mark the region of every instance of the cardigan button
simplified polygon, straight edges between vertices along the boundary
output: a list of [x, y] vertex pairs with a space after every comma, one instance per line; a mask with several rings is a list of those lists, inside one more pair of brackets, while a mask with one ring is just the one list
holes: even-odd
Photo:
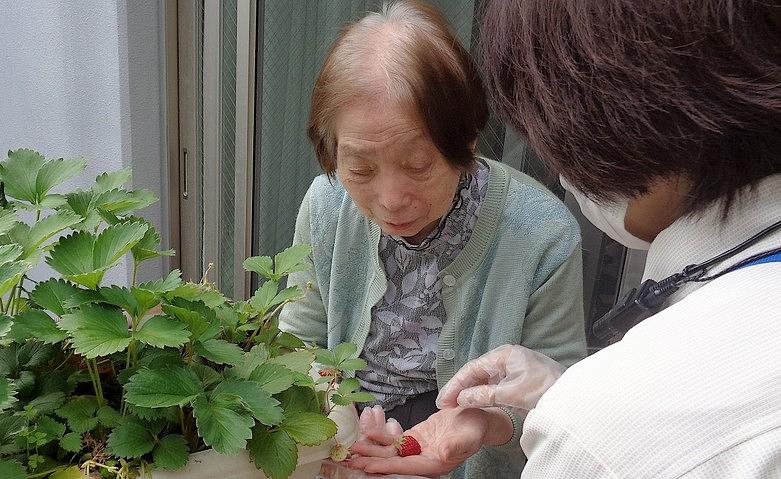
[[453, 360], [455, 357], [455, 353], [453, 349], [443, 349], [441, 353], [441, 357], [446, 360]]
[[456, 281], [454, 276], [447, 274], [449, 275], [445, 275], [442, 279], [443, 284], [449, 287], [455, 286], [456, 282]]

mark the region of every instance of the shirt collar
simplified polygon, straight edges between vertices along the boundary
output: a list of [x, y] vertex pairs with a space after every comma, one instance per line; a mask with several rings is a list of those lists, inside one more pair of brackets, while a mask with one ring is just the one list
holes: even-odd
[[[705, 261], [741, 243], [781, 219], [781, 174], [770, 176], [762, 180], [752, 189], [747, 191], [736, 199], [726, 219], [722, 221], [722, 212], [721, 205], [716, 203], [698, 215], [681, 218], [659, 234], [652, 244], [649, 250], [643, 279], [652, 279], [658, 281], [682, 270], [685, 266]], [[738, 254], [712, 267], [709, 273], [714, 273], [725, 269], [755, 254], [781, 247], [781, 231], [776, 231]], [[704, 284], [701, 283], [688, 283], [671, 297], [671, 302], [675, 302]]]

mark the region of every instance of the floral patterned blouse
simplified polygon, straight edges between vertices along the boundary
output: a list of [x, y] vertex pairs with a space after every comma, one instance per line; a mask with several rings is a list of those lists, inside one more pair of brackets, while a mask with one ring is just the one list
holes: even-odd
[[400, 238], [382, 233], [379, 243], [379, 258], [383, 265], [388, 283], [385, 295], [372, 309], [372, 320], [368, 336], [361, 356], [368, 362], [368, 368], [356, 374], [363, 388], [373, 393], [378, 400], [370, 405], [378, 404], [388, 410], [403, 404], [407, 398], [437, 389], [435, 365], [438, 338], [443, 325], [447, 318], [441, 299], [442, 286], [440, 272], [451, 263], [464, 248], [470, 238], [479, 213], [480, 206], [488, 188], [489, 168], [478, 160], [476, 170], [465, 177], [451, 210], [443, 219], [438, 228], [417, 247]]

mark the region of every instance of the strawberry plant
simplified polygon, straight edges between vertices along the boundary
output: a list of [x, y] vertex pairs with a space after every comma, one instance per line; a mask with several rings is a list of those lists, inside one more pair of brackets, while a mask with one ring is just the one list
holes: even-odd
[[[32, 150], [14, 150], [0, 165], [0, 478], [9, 479], [100, 477], [128, 478], [157, 469], [183, 468], [191, 453], [209, 448], [231, 455], [244, 449], [269, 478], [286, 478], [295, 470], [299, 445], [318, 445], [335, 435], [337, 426], [328, 416], [331, 405], [371, 399], [345, 374], [364, 367], [353, 345], [341, 345], [330, 352], [309, 347], [298, 338], [279, 329], [278, 316], [284, 305], [302, 296], [298, 287], [281, 288], [280, 283], [289, 273], [309, 268], [309, 246], [294, 246], [271, 257], [248, 257], [243, 266], [266, 280], [248, 301], [235, 302], [225, 297], [205, 277], [198, 283], [183, 281], [179, 270], [153, 281], [136, 283], [137, 270], [147, 260], [174, 253], [160, 250], [160, 236], [152, 224], [134, 213], [157, 200], [150, 192], [125, 188], [131, 178], [129, 170], [100, 174], [90, 188], [55, 194], [52, 189], [81, 173], [87, 163], [82, 159], [48, 160]], [[129, 256], [132, 260], [132, 279], [129, 285], [104, 284], [105, 273]], [[57, 274], [39, 282], [27, 276], [31, 269], [44, 262]], [[316, 359], [328, 373], [315, 380], [310, 374]]]

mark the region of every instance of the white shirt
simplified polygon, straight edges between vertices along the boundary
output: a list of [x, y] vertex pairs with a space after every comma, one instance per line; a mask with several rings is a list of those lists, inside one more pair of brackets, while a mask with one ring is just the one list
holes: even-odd
[[[704, 285], [690, 285], [673, 297], [674, 304], [630, 330], [623, 340], [572, 366], [542, 398], [525, 422], [521, 444], [528, 457], [523, 479], [640, 478], [781, 478], [781, 263], [769, 263], [734, 271]], [[681, 219], [657, 237], [649, 252], [646, 276], [659, 280], [687, 265], [709, 259], [781, 219], [781, 174], [763, 180], [753, 193], [737, 203], [724, 224], [720, 224], [720, 210], [715, 206], [698, 220]], [[718, 271], [756, 253], [781, 247], [781, 231], [777, 231], [767, 239], [714, 269]]]

